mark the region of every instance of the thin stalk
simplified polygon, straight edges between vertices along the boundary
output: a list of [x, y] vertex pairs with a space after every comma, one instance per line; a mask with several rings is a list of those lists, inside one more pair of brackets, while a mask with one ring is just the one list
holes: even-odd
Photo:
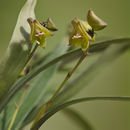
[[55, 98], [60, 91], [66, 83], [70, 78], [75, 71], [82, 62], [87, 55], [84, 53], [79, 60], [72, 70], [69, 72], [68, 73], [63, 81], [54, 94], [51, 98], [49, 102], [49, 104], [52, 103]]
[[21, 77], [22, 76], [26, 75], [26, 67], [29, 62], [33, 56], [35, 52], [38, 47], [38, 44], [36, 44], [29, 56], [26, 62], [24, 67], [19, 76]]
[[27, 61], [25, 65], [25, 67], [33, 56], [38, 47], [38, 44], [36, 44], [29, 56]]
[[82, 54], [79, 60], [72, 70], [69, 72], [68, 73], [65, 78], [62, 82], [58, 88], [49, 101], [46, 105], [41, 108], [34, 121], [32, 127], [35, 125], [38, 120], [40, 120], [40, 119], [47, 110], [51, 105], [53, 102], [55, 98], [60, 91], [64, 86], [66, 83], [70, 78], [75, 71], [82, 62], [87, 55], [87, 51], [83, 53]]
[[19, 101], [19, 104], [16, 104], [16, 109], [12, 117], [11, 121], [9, 125], [8, 130], [11, 130], [12, 127], [16, 118], [18, 112], [23, 101], [26, 91], [27, 87], [25, 87]]

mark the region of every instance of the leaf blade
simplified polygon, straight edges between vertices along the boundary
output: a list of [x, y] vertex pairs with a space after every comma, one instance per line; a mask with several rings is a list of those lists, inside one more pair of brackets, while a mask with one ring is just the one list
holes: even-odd
[[[57, 106], [58, 104], [61, 104], [62, 102], [64, 102], [69, 99], [81, 90], [80, 89], [82, 89], [81, 86], [78, 83], [81, 80], [82, 82], [81, 82], [83, 87], [84, 86], [84, 83], [86, 85], [86, 82], [83, 82], [82, 80], [84, 80], [84, 81], [89, 81], [91, 77], [92, 79], [93, 75], [90, 75], [91, 73], [92, 72], [97, 69], [98, 66], [100, 68], [101, 66], [104, 65], [104, 62], [107, 63], [112, 61], [117, 58], [119, 56], [126, 51], [128, 49], [130, 48], [129, 42], [126, 45], [123, 44], [123, 45], [119, 45], [117, 46], [117, 45], [114, 45], [110, 47], [106, 51], [104, 51], [104, 54], [102, 56], [100, 56], [99, 60], [96, 61], [96, 62], [94, 62], [93, 66], [91, 67], [91, 69], [90, 68], [88, 69], [87, 67], [86, 71], [82, 73], [82, 75], [81, 75], [72, 82], [73, 83], [68, 85], [68, 87], [66, 87], [65, 89], [63, 89], [63, 91], [57, 96], [52, 105], [49, 109], [51, 109], [51, 110], [55, 108], [55, 106]], [[80, 78], [82, 76], [82, 80]], [[89, 75], [91, 76], [88, 78]], [[93, 70], [93, 69], [95, 69]], [[88, 73], [88, 72], [90, 72]], [[87, 75], [85, 76], [85, 75]], [[88, 76], [86, 77], [86, 76]], [[96, 67], [96, 68], [95, 67]], [[90, 70], [89, 69], [90, 69]], [[88, 78], [88, 79], [87, 78]]]
[[[52, 66], [45, 71], [41, 72], [36, 78], [31, 81], [33, 82], [30, 82], [30, 86], [29, 86], [25, 96], [24, 97], [23, 103], [20, 108], [13, 126], [13, 129], [19, 129], [20, 126], [21, 128], [21, 124], [26, 117], [27, 115], [32, 109], [33, 108], [38, 104], [41, 99], [44, 99], [44, 101], [46, 97], [46, 93], [48, 93], [48, 89], [51, 89], [49, 85], [53, 77], [56, 72], [58, 65], [59, 64], [54, 64], [56, 65]], [[54, 50], [51, 55], [46, 58], [46, 60], [42, 63], [44, 64], [49, 61], [62, 54], [67, 50], [65, 49], [67, 49], [65, 44], [62, 44]]]
[[79, 103], [85, 102], [98, 101], [123, 101], [130, 102], [130, 97], [128, 96], [123, 96], [125, 97], [121, 96], [119, 97], [89, 97], [76, 99], [66, 102], [62, 104], [60, 104], [54, 107], [56, 108], [52, 109], [45, 114], [36, 124], [31, 130], [38, 130], [45, 121], [47, 120], [53, 115], [57, 112], [69, 106]]
[[[21, 89], [23, 85], [27, 84], [25, 83], [31, 80], [42, 71], [46, 70], [49, 67], [66, 58], [79, 54], [79, 55], [81, 54], [81, 50], [80, 49], [76, 49], [78, 50], [75, 50], [71, 52], [70, 52], [58, 57], [44, 65], [40, 65], [42, 66], [36, 68], [35, 70], [24, 77], [21, 80], [12, 86], [15, 88], [10, 92], [2, 104], [0, 104], [0, 112], [4, 107], [14, 95], [17, 91]], [[103, 51], [103, 49], [106, 49], [109, 45], [114, 44], [122, 44], [123, 42], [126, 43], [130, 43], [130, 38], [120, 38], [122, 39], [118, 39], [110, 40], [106, 41], [94, 44], [95, 45], [90, 45], [90, 48], [89, 53], [92, 54], [96, 51], [97, 52]], [[103, 43], [103, 45], [105, 46], [101, 47]]]
[[[99, 56], [99, 58], [95, 61], [94, 61], [92, 65], [91, 65], [83, 72], [76, 77], [72, 82], [67, 84], [61, 93], [56, 97], [55, 102], [56, 104], [64, 101], [67, 100], [73, 96], [80, 91], [83, 87], [87, 86], [92, 80], [93, 79], [97, 76], [94, 72], [98, 73], [100, 72], [102, 67], [107, 64], [107, 65], [113, 61], [117, 58], [127, 50], [130, 48], [130, 44], [129, 44], [130, 42], [129, 42], [125, 45], [114, 45], [106, 50], [104, 51], [103, 55]], [[80, 82], [81, 81], [83, 82]], [[84, 85], [85, 83], [85, 86]]]
[[3, 58], [0, 63], [0, 75], [1, 73], [0, 80], [0, 102], [2, 102], [2, 101], [6, 95], [8, 91], [17, 78], [19, 74], [22, 70], [24, 67], [27, 60], [28, 56], [29, 53], [31, 48], [31, 44], [29, 42], [28, 37], [28, 33], [30, 29], [29, 28], [28, 24], [26, 22], [28, 17], [35, 17], [34, 13], [34, 9], [36, 2], [36, 0], [27, 0], [26, 4], [25, 5], [22, 9], [18, 17], [17, 23], [15, 28], [10, 42], [4, 57]]

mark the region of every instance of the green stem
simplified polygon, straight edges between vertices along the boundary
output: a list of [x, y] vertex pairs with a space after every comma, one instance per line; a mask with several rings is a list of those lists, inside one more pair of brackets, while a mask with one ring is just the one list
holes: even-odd
[[29, 72], [26, 73], [27, 65], [33, 56], [35, 52], [38, 47], [38, 44], [36, 44], [29, 56], [26, 62], [24, 67], [19, 76], [20, 77], [25, 75]]
[[49, 104], [52, 103], [55, 98], [60, 91], [66, 83], [70, 78], [75, 71], [82, 62], [87, 55], [87, 52], [84, 52], [86, 53], [82, 53], [84, 54], [82, 55], [77, 63], [71, 71], [69, 72], [68, 73], [63, 81], [54, 94], [51, 98], [49, 102]]
[[37, 122], [37, 121], [41, 120], [40, 119], [51, 105], [53, 102], [55, 98], [60, 91], [64, 86], [66, 83], [70, 78], [75, 71], [82, 62], [87, 55], [87, 51], [83, 53], [82, 54], [79, 60], [72, 70], [69, 72], [68, 73], [65, 78], [62, 82], [58, 88], [49, 101], [46, 105], [41, 108], [34, 121], [32, 125], [32, 128]]
[[27, 61], [25, 65], [25, 67], [33, 56], [35, 52], [38, 47], [38, 44], [36, 44], [29, 56]]

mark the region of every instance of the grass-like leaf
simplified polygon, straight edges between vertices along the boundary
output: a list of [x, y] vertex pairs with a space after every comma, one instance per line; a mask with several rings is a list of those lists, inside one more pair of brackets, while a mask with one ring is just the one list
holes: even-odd
[[34, 9], [36, 1], [37, 0], [27, 0], [26, 4], [24, 6], [20, 12], [19, 16], [18, 17], [17, 23], [15, 28], [10, 42], [6, 52], [3, 58], [0, 62], [0, 104], [4, 98], [6, 98], [7, 95], [6, 95], [8, 91], [17, 78], [19, 74], [22, 70], [24, 67], [26, 62], [31, 48], [31, 44], [29, 42], [29, 34], [28, 36], [29, 30], [30, 30], [27, 22], [27, 18], [30, 17], [35, 17], [34, 13]]
[[85, 102], [98, 101], [115, 101], [113, 102], [117, 101], [115, 102], [119, 101], [123, 101], [130, 102], [130, 98], [129, 96], [127, 97], [128, 96], [124, 97], [126, 96], [122, 97], [124, 96], [121, 96], [117, 97], [89, 97], [76, 99], [63, 103], [56, 106], [45, 114], [35, 125], [31, 130], [38, 130], [45, 121], [47, 120], [53, 115], [57, 112], [69, 106], [79, 103]]
[[[11, 91], [10, 91], [9, 95], [5, 103], [2, 107], [8, 102], [10, 98], [10, 93], [12, 97], [17, 91], [19, 89], [27, 82], [33, 77], [34, 77], [39, 73], [52, 65], [58, 62], [67, 57], [72, 56], [78, 53], [81, 53], [81, 50], [75, 50], [77, 51], [73, 51], [68, 53], [53, 60], [52, 59], [51, 57], [50, 61], [49, 59], [47, 64], [44, 63], [39, 66], [29, 74], [22, 79], [22, 82], [20, 81], [14, 85], [16, 86], [12, 87], [15, 88]], [[91, 44], [89, 52], [90, 54], [92, 53], [97, 51], [95, 50], [101, 51], [104, 49], [102, 48], [106, 49], [106, 47], [113, 43], [118, 43], [118, 42], [120, 43], [124, 42], [125, 48], [128, 48], [129, 44], [129, 39], [124, 39], [122, 40], [121, 41], [121, 42], [118, 40], [113, 40], [116, 42], [111, 41], [103, 42], [92, 45]], [[55, 103], [56, 103], [66, 100], [66, 98], [67, 96], [67, 99], [71, 97], [70, 96], [74, 95], [75, 93], [79, 91], [79, 88], [81, 89], [81, 87], [76, 88], [78, 87], [74, 87], [73, 88], [73, 84], [72, 87], [66, 87], [69, 89], [65, 89], [61, 95], [60, 94], [58, 98], [57, 98]], [[113, 52], [107, 51], [106, 56], [103, 54], [103, 58], [100, 58], [100, 60], [97, 60], [98, 65], [97, 63], [96, 65], [94, 62], [94, 66], [98, 67], [102, 65], [99, 65], [106, 60], [105, 62], [110, 61], [113, 56], [116, 57], [120, 53], [120, 50], [117, 54], [117, 51], [114, 50]], [[77, 83], [81, 77], [84, 77], [85, 78], [84, 74], [89, 71], [87, 70], [81, 75], [83, 76], [79, 76], [77, 80], [76, 78], [76, 82], [75, 81], [72, 83], [76, 83], [77, 86], [78, 86], [78, 83]], [[116, 49], [117, 48], [119, 47], [122, 51], [122, 48], [124, 51], [124, 46], [123, 48], [122, 44], [117, 45], [119, 46], [116, 45]], [[24, 115], [23, 113], [22, 117], [20, 114], [20, 118], [23, 117], [25, 117], [21, 119], [16, 121], [18, 121], [22, 122], [23, 120], [26, 116], [26, 114]], [[89, 74], [91, 78], [91, 76], [90, 73], [91, 75], [92, 70], [90, 69], [89, 68], [90, 74]], [[30, 98], [30, 100], [32, 96], [33, 97], [31, 94]], [[101, 43], [101, 46], [104, 46], [102, 47], [100, 47], [100, 46]], [[107, 45], [105, 44], [106, 42], [107, 44]], [[94, 69], [93, 66], [92, 69]], [[38, 76], [37, 79], [39, 79]], [[85, 81], [87, 81], [86, 78]], [[35, 90], [34, 88], [33, 92]], [[61, 99], [60, 100], [60, 101], [57, 100]], [[116, 53], [117, 55], [115, 55]], [[44, 101], [43, 103], [45, 103]], [[28, 110], [27, 112], [29, 112]], [[96, 49], [93, 49], [94, 48]], [[88, 79], [89, 81], [89, 78]], [[19, 84], [20, 83], [22, 84]]]
[[[53, 59], [55, 60], [50, 61], [46, 64], [42, 64], [37, 67], [31, 72], [27, 75], [25, 76], [19, 81], [13, 85], [13, 87], [12, 91], [9, 92], [6, 97], [4, 101], [2, 101], [4, 102], [0, 104], [0, 112], [9, 101], [18, 90], [21, 90], [19, 89], [23, 87], [21, 86], [23, 86], [29, 81], [32, 79], [41, 72], [45, 70], [51, 66], [66, 58], [70, 57], [74, 57], [73, 56], [78, 54], [82, 54], [82, 53], [80, 49], [78, 49], [71, 52], [68, 52], [68, 53], [58, 57], [59, 58]], [[130, 38], [123, 38], [121, 39], [116, 39], [102, 42], [93, 44], [91, 44], [89, 50], [89, 54], [94, 54], [96, 52], [100, 52], [102, 51], [112, 44], [120, 44], [118, 45], [127, 44], [125, 45], [129, 44], [130, 46]]]
[[128, 42], [125, 42], [119, 45], [113, 45], [109, 48], [103, 53], [99, 57], [95, 62], [90, 65], [87, 69], [76, 77], [72, 82], [67, 84], [64, 90], [57, 96], [55, 100], [55, 104], [65, 101], [68, 99], [70, 99], [72, 97], [81, 90], [85, 87], [87, 87], [89, 83], [93, 80], [94, 80], [95, 77], [99, 75], [97, 74], [100, 73], [106, 64], [108, 67], [108, 64], [115, 60], [117, 58], [123, 53], [130, 48], [130, 41], [126, 41]]
[[5, 107], [3, 113], [1, 114], [2, 116], [1, 117], [0, 128], [3, 130], [5, 130], [6, 123], [7, 117], [7, 107]]
[[68, 99], [69, 99], [81, 90], [82, 90], [83, 87], [87, 87], [85, 86], [88, 85], [89, 81], [94, 78], [95, 74], [95, 71], [97, 74], [97, 70], [101, 70], [106, 63], [108, 64], [109, 63], [115, 59], [128, 49], [130, 46], [130, 44], [128, 40], [125, 44], [114, 45], [109, 48], [103, 53], [101, 54], [100, 58], [96, 60], [93, 64], [77, 77], [69, 84], [66, 87], [57, 97], [53, 103], [52, 108], [53, 110], [53, 107], [57, 104], [59, 104], [67, 100]]
[[[58, 65], [57, 63], [56, 65], [52, 66], [45, 71], [40, 73], [37, 77], [30, 82], [30, 86], [29, 86], [27, 91], [24, 97], [23, 103], [20, 108], [19, 113], [18, 113], [15, 121], [13, 127], [13, 129], [19, 129], [20, 126], [21, 128], [21, 124], [26, 117], [27, 115], [32, 109], [33, 108], [38, 104], [39, 104], [40, 100], [43, 99], [46, 101], [46, 96], [48, 96], [48, 89], [51, 89], [49, 85], [49, 84], [53, 78], [54, 75], [57, 69]], [[65, 53], [66, 49], [67, 49], [66, 44], [62, 44], [54, 50], [51, 55], [47, 58], [46, 59], [43, 64], [44, 64], [53, 59], [64, 53]]]
[[98, 60], [88, 68], [71, 83], [68, 85], [66, 87], [57, 97], [53, 103], [53, 104], [50, 109], [53, 111], [53, 110], [57, 105], [62, 103], [66, 101], [68, 99], [69, 99], [82, 89], [82, 88], [86, 86], [91, 79], [93, 79], [93, 77], [95, 73], [92, 72], [96, 72], [100, 67], [101, 69], [106, 62], [107, 64], [112, 61], [123, 53], [128, 49], [130, 48], [130, 46], [129, 41], [127, 44], [115, 45], [112, 46], [108, 48]]

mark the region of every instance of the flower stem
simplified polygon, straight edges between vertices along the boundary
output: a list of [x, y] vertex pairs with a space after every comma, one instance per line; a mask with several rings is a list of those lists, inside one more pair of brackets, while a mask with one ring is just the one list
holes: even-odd
[[25, 65], [26, 66], [34, 54], [38, 47], [38, 44], [36, 44], [29, 56], [27, 61]]
[[87, 55], [87, 51], [85, 52], [83, 52], [82, 55], [77, 63], [71, 71], [69, 72], [68, 73], [65, 78], [62, 82], [58, 88], [49, 101], [46, 105], [41, 108], [34, 121], [32, 127], [37, 123], [37, 121], [41, 120], [40, 119], [47, 110], [52, 104], [55, 98], [60, 91], [64, 86], [66, 83], [70, 78], [75, 71], [82, 62]]
[[38, 47], [38, 44], [35, 45], [35, 46], [28, 57], [28, 58], [23, 69], [20, 74], [19, 77], [26, 75], [26, 71], [27, 65], [33, 56], [35, 52]]
[[75, 71], [82, 62], [87, 55], [87, 52], [84, 52], [86, 53], [82, 53], [84, 54], [82, 55], [77, 63], [71, 71], [69, 72], [68, 73], [63, 81], [54, 94], [51, 98], [49, 102], [49, 104], [52, 103], [55, 98], [60, 91], [66, 83], [70, 78]]

